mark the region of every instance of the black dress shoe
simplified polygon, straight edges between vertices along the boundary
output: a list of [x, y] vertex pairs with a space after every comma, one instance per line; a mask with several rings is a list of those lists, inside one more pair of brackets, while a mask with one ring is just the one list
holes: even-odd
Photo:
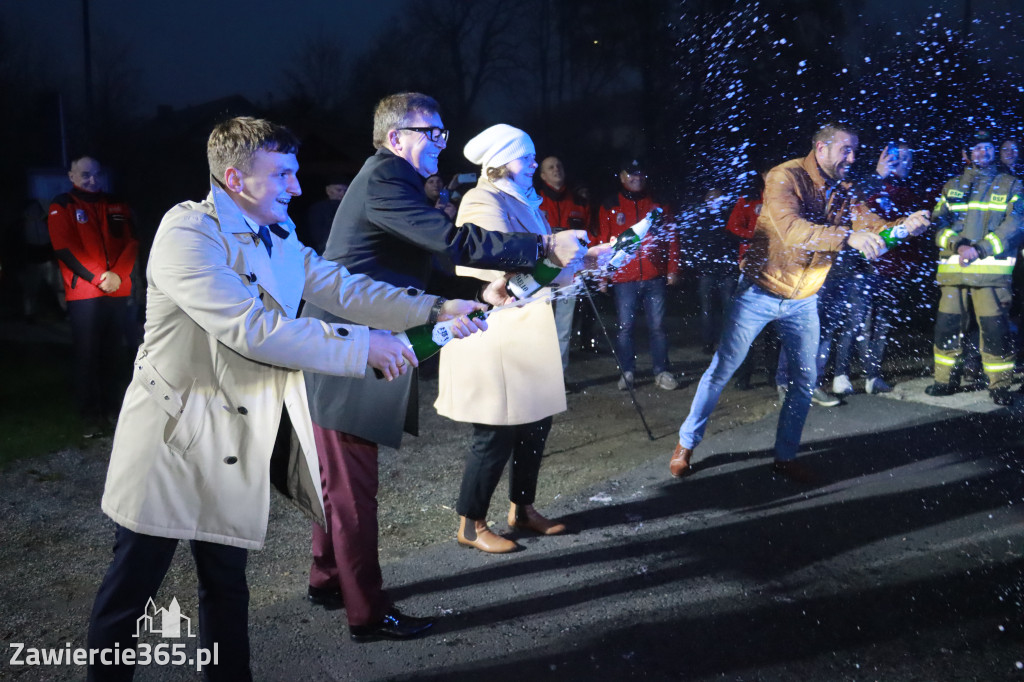
[[356, 626], [349, 625], [351, 639], [356, 642], [368, 642], [383, 639], [400, 640], [411, 639], [425, 632], [434, 625], [434, 619], [409, 616], [404, 614], [392, 607], [384, 617], [382, 621], [374, 625]]
[[957, 392], [957, 387], [952, 384], [952, 382], [948, 383], [935, 382], [924, 390], [926, 394], [933, 397], [944, 397], [952, 395]]
[[989, 394], [994, 403], [999, 406], [1008, 406], [1013, 405], [1014, 400], [1012, 394], [1008, 388], [1001, 388], [997, 389], [990, 389]]
[[307, 595], [310, 602], [315, 605], [320, 606], [327, 610], [336, 610], [344, 607], [344, 601], [340, 589], [334, 588], [320, 588], [309, 585]]

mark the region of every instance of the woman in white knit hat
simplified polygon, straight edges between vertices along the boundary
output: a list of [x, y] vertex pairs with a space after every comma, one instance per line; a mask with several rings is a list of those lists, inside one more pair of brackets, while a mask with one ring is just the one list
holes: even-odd
[[[486, 519], [490, 499], [511, 456], [508, 523], [511, 527], [549, 535], [564, 532], [565, 526], [542, 517], [533, 506], [541, 459], [553, 415], [566, 409], [561, 360], [552, 309], [547, 302], [537, 302], [517, 308], [507, 309], [489, 316], [489, 332], [449, 343], [440, 352], [439, 395], [435, 405], [438, 413], [454, 420], [473, 424], [474, 432], [456, 508], [460, 516], [458, 542], [491, 553], [505, 553], [519, 547], [513, 541], [489, 531]], [[533, 188], [532, 179], [537, 166], [534, 143], [522, 130], [500, 123], [472, 138], [463, 151], [467, 159], [483, 168], [477, 186], [464, 195], [456, 220], [457, 226], [469, 222], [496, 231], [550, 234], [550, 229], [539, 207], [541, 200]], [[459, 267], [458, 274], [490, 281], [507, 276], [503, 272]], [[555, 283], [570, 283], [572, 271], [566, 267]]]

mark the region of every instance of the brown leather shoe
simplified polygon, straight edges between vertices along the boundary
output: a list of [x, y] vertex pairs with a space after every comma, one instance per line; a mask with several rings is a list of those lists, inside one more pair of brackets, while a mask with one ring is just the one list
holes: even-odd
[[515, 550], [519, 547], [514, 542], [492, 532], [487, 526], [486, 521], [469, 519], [460, 515], [460, 525], [457, 536], [458, 543], [464, 546], [473, 547], [488, 553], [507, 553]]
[[669, 466], [670, 472], [673, 477], [682, 477], [691, 474], [693, 471], [690, 462], [693, 453], [692, 449], [683, 447], [681, 444], [677, 444], [671, 457]]
[[771, 466], [772, 473], [782, 476], [796, 483], [803, 485], [812, 485], [818, 482], [818, 476], [814, 471], [805, 465], [795, 460], [781, 461], [783, 460], [775, 460]]
[[552, 521], [539, 514], [532, 505], [518, 505], [512, 502], [508, 516], [508, 524], [512, 528], [528, 529], [543, 535], [553, 535], [562, 533], [566, 531], [566, 526], [561, 523]]

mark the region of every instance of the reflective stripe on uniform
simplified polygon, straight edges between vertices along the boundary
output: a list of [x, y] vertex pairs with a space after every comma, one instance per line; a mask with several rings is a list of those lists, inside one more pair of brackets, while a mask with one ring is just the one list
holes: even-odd
[[1008, 208], [1008, 203], [984, 202], [969, 202], [965, 203], [949, 203], [948, 205], [951, 212], [965, 212], [970, 210], [987, 211], [1004, 211]]
[[1005, 246], [999, 236], [994, 233], [988, 233], [984, 239], [990, 243], [993, 249], [993, 254], [998, 254], [1005, 251]]
[[949, 243], [957, 234], [954, 230], [947, 228], [939, 233], [938, 243], [941, 249], [950, 249]]
[[989, 363], [982, 362], [983, 370], [987, 373], [991, 373], [1012, 371], [1015, 367], [1015, 362]]
[[1017, 258], [1014, 257], [1001, 258], [989, 257], [976, 260], [966, 266], [959, 265], [959, 255], [955, 255], [940, 261], [938, 267], [938, 274], [990, 274], [1011, 275]]
[[948, 356], [942, 355], [936, 352], [934, 355], [934, 362], [939, 365], [942, 365], [950, 367], [954, 367], [956, 363], [956, 359]]

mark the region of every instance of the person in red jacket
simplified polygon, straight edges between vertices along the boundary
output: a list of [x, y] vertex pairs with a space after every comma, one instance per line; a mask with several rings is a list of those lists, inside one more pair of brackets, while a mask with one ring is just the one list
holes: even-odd
[[132, 286], [131, 277], [138, 250], [138, 243], [133, 233], [131, 213], [129, 206], [103, 191], [102, 167], [94, 157], [84, 156], [72, 160], [69, 176], [73, 186], [72, 191], [56, 196], [49, 207], [48, 228], [63, 280], [74, 349], [74, 382], [76, 403], [88, 438], [102, 433], [104, 417], [116, 414], [118, 385], [116, 364], [123, 354]]
[[[623, 375], [618, 385], [621, 391], [634, 381], [635, 359], [633, 335], [636, 314], [641, 301], [645, 311], [656, 386], [665, 390], [674, 390], [679, 384], [669, 368], [667, 336], [663, 325], [666, 286], [678, 283], [679, 255], [678, 239], [673, 228], [665, 226], [660, 229], [650, 231], [644, 238], [636, 255], [623, 266], [612, 273], [611, 279], [619, 324], [617, 352]], [[664, 207], [652, 200], [646, 190], [647, 176], [641, 163], [634, 158], [622, 165], [619, 176], [622, 186], [618, 192], [604, 201], [599, 212], [599, 236], [601, 242], [607, 242], [645, 217], [652, 209]]]
[[[563, 162], [557, 156], [548, 156], [541, 161], [535, 186], [542, 200], [540, 208], [553, 232], [557, 232], [567, 229], [582, 229], [590, 232], [592, 228], [590, 207], [587, 202], [585, 188], [571, 189], [567, 183]], [[573, 295], [555, 300], [553, 304], [563, 371], [568, 367], [570, 344], [573, 328], [573, 320], [577, 297]]]

